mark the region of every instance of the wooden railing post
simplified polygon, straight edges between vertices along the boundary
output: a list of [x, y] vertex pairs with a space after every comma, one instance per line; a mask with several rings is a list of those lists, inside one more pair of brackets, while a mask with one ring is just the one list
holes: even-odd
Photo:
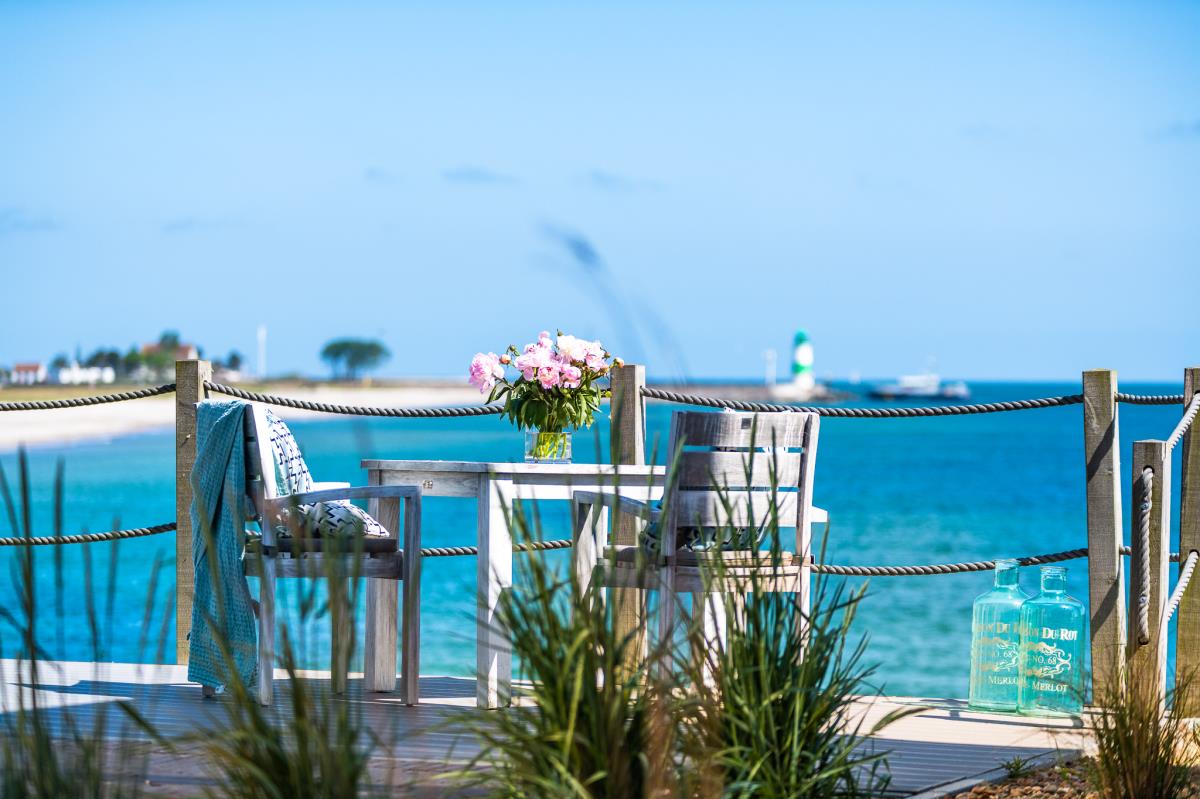
[[1118, 390], [1117, 373], [1112, 370], [1088, 370], [1082, 374], [1087, 517], [1089, 596], [1093, 701], [1117, 685], [1125, 659], [1126, 631], [1123, 565], [1120, 550], [1123, 532], [1120, 476], [1118, 407], [1115, 397]]
[[188, 657], [188, 635], [190, 631], [194, 591], [194, 570], [192, 558], [192, 544], [193, 534], [190, 512], [192, 497], [190, 478], [196, 458], [196, 404], [205, 398], [204, 382], [213, 379], [211, 362], [200, 360], [176, 361], [176, 535], [176, 664], [185, 664]]
[[[1165, 637], [1162, 630], [1167, 600], [1170, 591], [1169, 578], [1171, 459], [1165, 441], [1136, 441], [1133, 445], [1131, 515], [1132, 556], [1130, 563], [1130, 589], [1128, 646], [1130, 671], [1136, 673], [1151, 672], [1161, 694], [1165, 696], [1166, 680], [1166, 662]], [[1142, 554], [1141, 527], [1143, 488], [1143, 471], [1147, 466], [1153, 470], [1149, 531], [1148, 637], [1144, 641], [1139, 638], [1139, 605], [1143, 587], [1140, 567]]]
[[[1181, 562], [1191, 550], [1200, 551], [1200, 434], [1197, 430], [1200, 420], [1196, 420], [1182, 440], [1180, 494], [1180, 544]], [[1176, 685], [1190, 675], [1200, 680], [1200, 589], [1194, 576], [1177, 610], [1176, 645]], [[1187, 407], [1195, 393], [1200, 391], [1200, 367], [1185, 368], [1184, 381], [1184, 407]], [[1189, 717], [1200, 717], [1200, 695], [1192, 690], [1187, 697], [1179, 696], [1186, 703], [1182, 715]], [[1193, 683], [1199, 690], [1200, 684]]]
[[[645, 402], [640, 390], [645, 386], [645, 366], [629, 364], [613, 368], [611, 376], [612, 397], [610, 403], [610, 455], [613, 464], [632, 465], [645, 465]], [[618, 640], [638, 629], [644, 633], [637, 646], [630, 647], [627, 663], [632, 666], [643, 648], [645, 625], [644, 600], [643, 591], [631, 588], [613, 588], [612, 601], [616, 616], [616, 628]], [[612, 513], [612, 541], [617, 545], [637, 545], [638, 520], [626, 514]]]

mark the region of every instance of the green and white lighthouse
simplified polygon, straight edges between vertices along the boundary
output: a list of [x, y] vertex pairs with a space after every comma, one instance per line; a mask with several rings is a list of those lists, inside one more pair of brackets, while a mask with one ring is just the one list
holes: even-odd
[[811, 392], [815, 386], [815, 380], [812, 369], [814, 356], [813, 349], [806, 331], [801, 329], [797, 331], [794, 338], [792, 362], [792, 380], [794, 388], [801, 392]]

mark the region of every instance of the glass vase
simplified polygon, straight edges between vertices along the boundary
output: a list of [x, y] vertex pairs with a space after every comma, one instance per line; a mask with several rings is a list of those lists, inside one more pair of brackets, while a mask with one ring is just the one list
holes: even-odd
[[1066, 568], [1058, 566], [1042, 566], [1041, 571], [1041, 592], [1021, 607], [1021, 647], [1022, 671], [1018, 701], [1019, 711], [1024, 715], [1053, 716], [1078, 715], [1082, 709], [1085, 685], [1084, 661], [1085, 617], [1083, 604], [1066, 594]]
[[986, 711], [1016, 711], [1018, 706], [1021, 608], [1028, 598], [1019, 585], [1019, 567], [1016, 560], [996, 560], [993, 588], [975, 599], [973, 607], [969, 707]]
[[561, 464], [571, 463], [572, 455], [572, 434], [568, 432], [544, 432], [531, 430], [525, 432], [525, 462], [530, 463]]

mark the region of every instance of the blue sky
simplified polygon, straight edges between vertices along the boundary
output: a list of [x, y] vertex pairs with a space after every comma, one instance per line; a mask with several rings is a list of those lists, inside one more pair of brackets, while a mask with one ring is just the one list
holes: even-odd
[[268, 325], [270, 371], [324, 372], [316, 353], [334, 335], [376, 336], [394, 351], [386, 375], [459, 375], [474, 352], [524, 343], [545, 327], [597, 338], [659, 376], [758, 376], [768, 346], [785, 356], [797, 326], [811, 332], [818, 374], [883, 376], [922, 369], [930, 356], [947, 377], [1073, 379], [1084, 368], [1117, 367], [1125, 379], [1179, 379], [1181, 367], [1200, 361], [1200, 4], [1115, 3], [559, 4], [542, 3], [312, 4], [5, 2], [0, 14], [0, 364], [149, 340], [170, 327], [217, 355], [234, 348], [252, 356], [257, 324]]

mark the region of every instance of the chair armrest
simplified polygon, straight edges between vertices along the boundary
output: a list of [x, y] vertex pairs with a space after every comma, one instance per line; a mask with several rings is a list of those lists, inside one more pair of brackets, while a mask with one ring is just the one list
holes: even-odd
[[420, 486], [406, 485], [404, 486], [380, 486], [346, 487], [317, 490], [274, 498], [266, 500], [265, 504], [271, 507], [288, 507], [293, 504], [312, 504], [331, 501], [351, 499], [394, 498], [415, 499], [421, 496]]
[[825, 509], [820, 508], [816, 506], [812, 506], [810, 520], [811, 523], [828, 523], [829, 520], [828, 513]]
[[589, 491], [575, 491], [572, 495], [572, 500], [575, 504], [584, 505], [602, 505], [645, 520], [653, 520], [661, 515], [661, 509], [654, 506], [649, 503], [612, 493]]

